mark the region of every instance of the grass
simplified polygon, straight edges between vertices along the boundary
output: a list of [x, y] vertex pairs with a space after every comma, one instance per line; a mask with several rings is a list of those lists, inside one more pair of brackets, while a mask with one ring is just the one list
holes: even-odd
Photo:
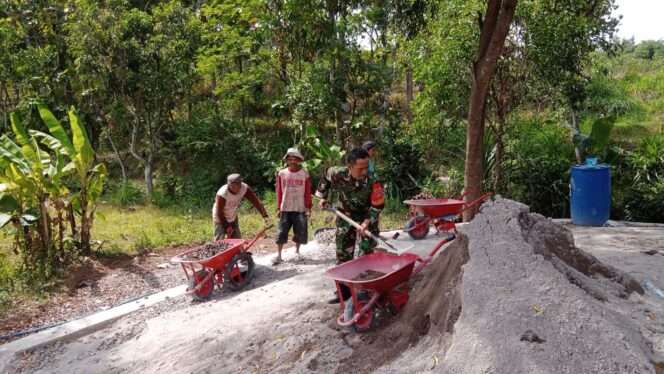
[[[170, 246], [202, 242], [212, 239], [213, 229], [211, 218], [211, 209], [190, 210], [179, 207], [160, 208], [148, 205], [125, 207], [107, 203], [98, 205], [98, 212], [93, 229], [94, 248], [101, 254], [109, 256], [123, 254], [134, 255], [138, 253]], [[263, 220], [259, 213], [249, 205], [244, 203], [239, 213], [241, 229], [245, 238], [252, 237], [263, 225]], [[381, 229], [393, 229], [403, 226], [407, 214], [405, 209], [387, 209], [381, 216]], [[331, 219], [331, 213], [323, 212], [315, 208], [312, 217], [309, 235], [317, 228], [335, 225]], [[0, 240], [0, 260], [5, 256], [7, 261], [0, 261], [6, 264], [11, 256], [11, 238], [4, 236]], [[268, 194], [264, 202], [273, 222], [277, 223], [275, 202]], [[275, 234], [277, 229], [271, 228], [270, 233]]]

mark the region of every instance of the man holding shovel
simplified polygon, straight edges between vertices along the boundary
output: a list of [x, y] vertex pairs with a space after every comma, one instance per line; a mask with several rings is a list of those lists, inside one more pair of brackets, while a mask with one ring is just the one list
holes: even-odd
[[[331, 191], [336, 192], [341, 206], [338, 210], [361, 225], [360, 230], [359, 255], [365, 255], [373, 252], [373, 248], [377, 245], [376, 241], [369, 237], [367, 231], [377, 236], [379, 232], [379, 215], [384, 206], [384, 192], [380, 183], [368, 174], [369, 154], [363, 148], [355, 148], [346, 156], [346, 167], [333, 167], [328, 169], [318, 185], [316, 196], [320, 199], [319, 206], [324, 209], [329, 207], [328, 199]], [[352, 260], [354, 256], [354, 250], [358, 236], [358, 230], [340, 216], [336, 218], [336, 250], [337, 264]], [[348, 298], [350, 291], [342, 287], [343, 298]], [[339, 303], [338, 295], [329, 303]]]

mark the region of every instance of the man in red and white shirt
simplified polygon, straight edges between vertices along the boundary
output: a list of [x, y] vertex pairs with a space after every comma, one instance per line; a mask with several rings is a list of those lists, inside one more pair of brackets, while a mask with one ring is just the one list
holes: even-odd
[[281, 254], [283, 246], [288, 240], [288, 234], [292, 226], [294, 234], [293, 239], [296, 245], [296, 254], [299, 254], [299, 249], [301, 244], [306, 244], [308, 237], [307, 222], [311, 213], [312, 203], [312, 184], [311, 179], [307, 171], [302, 168], [301, 164], [304, 158], [297, 148], [289, 148], [284, 158], [287, 164], [287, 168], [282, 169], [277, 173], [276, 184], [277, 206], [278, 216], [280, 218], [276, 243], [278, 247], [278, 256], [272, 261], [275, 265], [282, 262]]
[[241, 203], [245, 198], [249, 200], [256, 209], [260, 212], [264, 219], [266, 226], [269, 225], [269, 216], [261, 201], [250, 187], [244, 183], [240, 174], [234, 173], [227, 176], [227, 184], [221, 187], [217, 192], [215, 198], [215, 202], [212, 209], [212, 215], [214, 226], [214, 240], [221, 240], [225, 237], [230, 238], [241, 238], [238, 214], [237, 213]]

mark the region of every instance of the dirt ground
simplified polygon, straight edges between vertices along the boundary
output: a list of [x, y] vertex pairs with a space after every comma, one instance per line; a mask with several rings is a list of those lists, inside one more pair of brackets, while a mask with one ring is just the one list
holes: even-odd
[[[79, 318], [98, 311], [107, 309], [129, 300], [171, 288], [184, 283], [186, 279], [180, 267], [169, 263], [170, 258], [187, 250], [191, 245], [164, 248], [142, 256], [122, 256], [107, 258], [89, 258], [71, 270], [58, 291], [50, 293], [40, 300], [25, 297], [15, 300], [4, 315], [0, 315], [0, 338], [0, 344], [19, 338], [11, 335], [26, 331]], [[276, 252], [276, 246], [270, 237], [258, 241], [252, 249], [255, 254], [267, 254]]]
[[[623, 290], [619, 279], [606, 279], [601, 276], [578, 276], [608, 298], [602, 302], [568, 278], [546, 258], [532, 250], [538, 245], [528, 241], [513, 209], [496, 203], [462, 231], [466, 234], [446, 248], [442, 255], [411, 281], [411, 299], [399, 315], [386, 318], [375, 331], [359, 334], [335, 324], [339, 306], [325, 303], [332, 295], [333, 283], [324, 277], [324, 270], [334, 264], [334, 251], [328, 246], [306, 245], [298, 258], [287, 250], [284, 263], [274, 268], [270, 263], [273, 253], [258, 253], [256, 278], [249, 288], [241, 292], [217, 291], [209, 302], [195, 303], [184, 297], [170, 300], [121, 319], [105, 329], [69, 342], [61, 342], [26, 354], [13, 362], [13, 373], [332, 373], [377, 373], [426, 372], [449, 373], [658, 373], [664, 372], [664, 301], [647, 289], [643, 295]], [[649, 229], [625, 227], [586, 228], [570, 227], [578, 247], [643, 282], [647, 279], [663, 290], [664, 228]], [[417, 252], [426, 254], [435, 240], [418, 243]], [[655, 372], [656, 363], [663, 366]]]

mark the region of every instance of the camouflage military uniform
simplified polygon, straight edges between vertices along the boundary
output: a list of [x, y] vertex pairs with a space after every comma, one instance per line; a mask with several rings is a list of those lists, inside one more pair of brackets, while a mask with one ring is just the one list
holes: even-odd
[[[318, 187], [316, 194], [319, 198], [329, 199], [330, 192], [335, 192], [341, 205], [338, 209], [360, 224], [366, 219], [370, 220], [368, 230], [375, 235], [379, 234], [379, 215], [384, 205], [383, 189], [379, 182], [372, 176], [366, 177], [362, 180], [356, 180], [351, 176], [347, 167], [334, 167], [327, 170]], [[357, 236], [357, 230], [341, 218], [337, 217], [336, 224], [337, 229], [336, 236], [336, 249], [337, 263], [342, 263], [353, 259], [354, 252]], [[374, 248], [377, 244], [374, 240], [363, 236], [359, 244], [360, 255], [372, 253]]]

